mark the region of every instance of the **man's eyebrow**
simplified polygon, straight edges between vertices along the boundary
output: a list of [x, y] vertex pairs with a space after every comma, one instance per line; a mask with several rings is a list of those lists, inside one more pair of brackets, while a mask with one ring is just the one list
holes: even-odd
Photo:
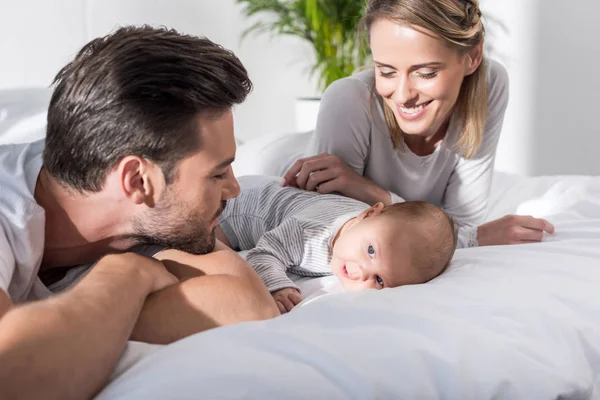
[[218, 165], [213, 168], [213, 171], [217, 171], [225, 168], [232, 164], [235, 160], [235, 157], [232, 157], [222, 162]]

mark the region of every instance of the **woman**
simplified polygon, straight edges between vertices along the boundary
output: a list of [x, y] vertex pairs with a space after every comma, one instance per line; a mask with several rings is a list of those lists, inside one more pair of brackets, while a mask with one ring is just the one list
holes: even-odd
[[375, 68], [332, 83], [323, 96], [316, 128], [307, 151], [308, 157], [298, 160], [285, 175], [283, 184], [324, 193], [336, 192], [372, 204], [380, 201], [386, 204], [407, 200], [424, 200], [443, 207], [459, 225], [459, 247], [533, 242], [542, 240], [543, 232], [553, 233], [554, 227], [546, 220], [522, 216], [509, 216], [478, 226], [484, 217], [491, 184], [496, 149], [508, 100], [508, 75], [501, 65], [483, 57], [484, 28], [477, 0], [369, 0], [363, 22], [368, 36]]

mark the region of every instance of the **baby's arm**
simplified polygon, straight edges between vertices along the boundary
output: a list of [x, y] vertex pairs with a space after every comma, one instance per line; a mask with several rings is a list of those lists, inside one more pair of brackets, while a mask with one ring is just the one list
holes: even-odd
[[302, 239], [302, 227], [294, 220], [287, 220], [276, 228], [264, 234], [258, 242], [255, 248], [248, 252], [246, 259], [263, 281], [275, 299], [281, 312], [286, 312], [301, 301], [300, 290], [286, 274], [288, 268], [300, 265], [303, 257], [304, 249]]

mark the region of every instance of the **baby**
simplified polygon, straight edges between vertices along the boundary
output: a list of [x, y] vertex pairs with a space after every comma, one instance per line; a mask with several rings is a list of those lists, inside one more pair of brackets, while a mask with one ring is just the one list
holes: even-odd
[[249, 250], [245, 259], [253, 267], [272, 294], [281, 312], [289, 311], [302, 300], [299, 289], [287, 275], [286, 271], [303, 276], [319, 277], [333, 274], [339, 279], [346, 290], [379, 289], [404, 285], [424, 283], [436, 277], [445, 270], [456, 248], [456, 236], [453, 221], [439, 208], [426, 202], [416, 201], [395, 204], [385, 207], [382, 202], [370, 207], [365, 203], [338, 195], [323, 195], [294, 188], [280, 186], [280, 179], [262, 176], [244, 176], [239, 179], [241, 194], [236, 198], [228, 201], [215, 232], [216, 237], [234, 250]]

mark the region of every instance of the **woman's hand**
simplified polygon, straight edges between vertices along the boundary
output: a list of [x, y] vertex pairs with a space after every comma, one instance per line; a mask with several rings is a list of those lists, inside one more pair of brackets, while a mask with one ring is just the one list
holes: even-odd
[[542, 241], [544, 232], [550, 233], [554, 233], [554, 226], [546, 220], [532, 217], [532, 216], [507, 215], [501, 218], [482, 225], [478, 228], [478, 241], [480, 246], [495, 245], [520, 244], [536, 242]]
[[294, 186], [304, 190], [313, 191], [323, 194], [338, 192], [344, 195], [364, 202], [371, 205], [381, 201], [388, 206], [391, 202], [390, 193], [368, 179], [360, 175], [337, 156], [326, 153], [322, 153], [318, 155], [297, 160], [284, 176], [282, 186]]

